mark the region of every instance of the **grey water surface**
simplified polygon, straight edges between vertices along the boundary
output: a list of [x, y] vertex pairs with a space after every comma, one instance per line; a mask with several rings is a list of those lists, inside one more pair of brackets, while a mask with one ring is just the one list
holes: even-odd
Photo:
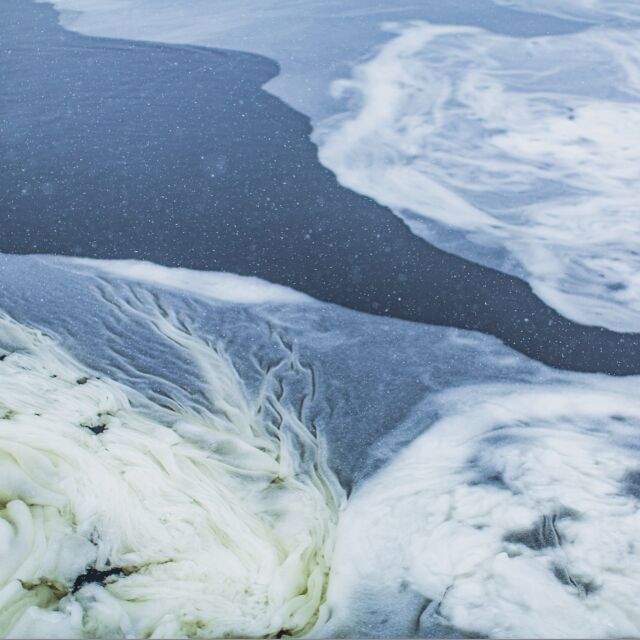
[[63, 30], [52, 7], [23, 0], [4, 0], [0, 5], [0, 226], [0, 251], [7, 253], [41, 253], [104, 258], [138, 258], [167, 265], [254, 275], [301, 290], [319, 299], [361, 311], [424, 323], [478, 330], [497, 337], [522, 353], [558, 368], [626, 375], [640, 371], [640, 337], [572, 323], [544, 304], [524, 281], [436, 249], [416, 236], [388, 209], [339, 185], [332, 173], [318, 162], [308, 119], [260, 88], [279, 73], [277, 64], [266, 58], [241, 52], [87, 37]]

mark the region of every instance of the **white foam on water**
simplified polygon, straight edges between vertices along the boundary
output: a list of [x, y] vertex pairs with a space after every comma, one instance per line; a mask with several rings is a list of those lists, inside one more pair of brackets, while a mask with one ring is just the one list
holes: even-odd
[[[422, 596], [413, 633], [442, 636], [445, 629], [497, 637], [636, 637], [640, 632], [640, 561], [637, 536], [640, 526], [638, 479], [640, 460], [637, 437], [640, 426], [639, 379], [612, 380], [599, 376], [574, 376], [554, 385], [479, 385], [446, 392], [435, 402], [443, 417], [353, 495], [340, 521], [329, 599], [335, 615], [325, 633], [348, 628], [362, 604], [363, 593], [370, 591], [367, 616], [407, 590]], [[382, 593], [376, 606], [376, 588]]]
[[[60, 13], [60, 22], [67, 29], [91, 36], [119, 38], [242, 50], [278, 60], [282, 72], [268, 83], [269, 91], [282, 98], [295, 108], [313, 117], [327, 116], [333, 107], [329, 92], [329, 84], [338, 74], [337, 69], [347, 61], [355, 59], [370, 46], [369, 36], [379, 37], [377, 25], [379, 12], [393, 12], [393, 7], [375, 9], [337, 0], [179, 0], [41, 0], [52, 3]], [[393, 0], [393, 4], [398, 4], [400, 15], [404, 14], [403, 0]]]
[[[505, 251], [518, 263], [512, 270], [527, 277], [536, 292], [548, 303], [573, 320], [624, 331], [640, 331], [640, 211], [637, 197], [640, 163], [640, 30], [602, 27], [570, 35], [516, 39], [472, 27], [438, 26], [423, 22], [386, 25], [395, 36], [369, 59], [354, 67], [352, 77], [334, 83], [335, 98], [350, 100], [349, 112], [324, 123], [318, 136], [321, 162], [335, 171], [343, 185], [370, 196], [405, 216], [415, 232], [433, 240], [433, 230], [419, 220], [432, 220], [466, 235], [471, 242], [466, 255], [502, 269]], [[487, 247], [494, 249], [495, 258], [486, 258]]]
[[[441, 418], [355, 492], [337, 524], [341, 493], [325, 464], [321, 445], [271, 392], [251, 398], [222, 350], [199, 340], [167, 309], [152, 320], [162, 335], [194, 358], [215, 411], [155, 406], [128, 387], [88, 371], [46, 335], [2, 317], [0, 325], [0, 461], [0, 635], [63, 637], [125, 635], [154, 637], [295, 634], [325, 635], [357, 624], [362, 587], [398, 595], [409, 590], [422, 597], [415, 633], [445, 626], [500, 637], [616, 637], [640, 635], [637, 545], [640, 404], [636, 379], [561, 374], [552, 384], [467, 385], [430, 399]], [[465, 233], [480, 246], [506, 249], [517, 259], [540, 295], [564, 313], [581, 321], [625, 329], [637, 328], [638, 294], [633, 188], [638, 155], [632, 143], [639, 127], [636, 31], [600, 27], [582, 35], [518, 40], [467, 27], [437, 27], [421, 22], [392, 25], [388, 43], [335, 88], [337, 97], [351, 96], [353, 110], [323, 131], [323, 158], [344, 182], [392, 206], [419, 233], [429, 234], [414, 213]], [[89, 263], [98, 271], [232, 303], [300, 302], [309, 298], [242, 278], [171, 270], [137, 262]], [[105, 14], [95, 13], [93, 0], [64, 0], [87, 30], [124, 29], [120, 9], [136, 3], [101, 3]], [[167, 3], [158, 7], [159, 23], [124, 21], [132, 33], [146, 23], [156, 40], [194, 41], [192, 14], [171, 30]], [[88, 583], [72, 594], [73, 581], [89, 567], [123, 569], [101, 585]], [[287, 427], [280, 431], [261, 418], [265, 406], [275, 406]], [[485, 337], [451, 331], [473, 349]], [[202, 22], [198, 44], [210, 44]], [[501, 358], [518, 358], [500, 346]]]
[[[0, 322], [0, 635], [15, 637], [248, 637], [307, 632], [326, 618], [325, 595], [341, 492], [326, 466], [319, 442], [270, 391], [251, 399], [223, 351], [196, 338], [169, 310], [151, 318], [160, 333], [189, 353], [200, 370], [213, 410], [191, 411], [168, 399], [166, 408], [150, 403], [132, 389], [88, 371], [61, 349], [52, 338], [3, 316]], [[102, 571], [120, 569], [103, 583], [73, 584], [89, 567]], [[279, 413], [280, 426], [264, 417], [265, 405]]]
[[[503, 36], [474, 27], [435, 25], [423, 21], [395, 23], [380, 31], [380, 22], [430, 13], [423, 4], [396, 0], [375, 9], [329, 0], [174, 2], [139, 0], [52, 0], [64, 27], [88, 35], [234, 48], [270, 56], [281, 64], [281, 73], [268, 83], [268, 89], [311, 117], [322, 163], [334, 170], [342, 183], [389, 206], [406, 219], [413, 231], [444, 249], [528, 279], [539, 296], [565, 316], [585, 324], [595, 324], [626, 332], [640, 329], [640, 255], [634, 245], [640, 219], [634, 186], [638, 179], [640, 126], [640, 70], [636, 6], [632, 0], [564, 0], [560, 3], [501, 0], [497, 4], [532, 12], [512, 15], [498, 6], [482, 5], [476, 16], [461, 11], [456, 1], [433, 13], [435, 20], [458, 19], [467, 23], [504, 10], [504, 30], [547, 13], [551, 32], [557, 17], [579, 18], [599, 25], [585, 32], [534, 38]], [[351, 68], [351, 78], [335, 82], [332, 100], [327, 87]]]
[[266, 89], [309, 117], [314, 125], [343, 108], [330, 98], [330, 84], [375, 46], [389, 39], [378, 27], [385, 21], [419, 18], [436, 21], [473, 23], [484, 21], [500, 31], [547, 28], [553, 31], [580, 28], [580, 24], [562, 23], [547, 15], [517, 13], [498, 7], [490, 0], [477, 0], [471, 4], [460, 0], [444, 0], [426, 3], [420, 0], [387, 0], [383, 3], [363, 3], [358, 0], [36, 0], [51, 3], [60, 14], [59, 21], [65, 28], [85, 35], [232, 49], [259, 54], [276, 60], [280, 67], [280, 74], [268, 82]]

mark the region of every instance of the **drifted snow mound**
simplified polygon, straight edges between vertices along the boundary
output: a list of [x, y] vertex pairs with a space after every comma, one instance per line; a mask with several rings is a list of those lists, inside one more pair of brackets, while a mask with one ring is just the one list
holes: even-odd
[[326, 619], [325, 595], [341, 493], [325, 464], [318, 441], [297, 416], [280, 404], [273, 371], [266, 371], [264, 389], [251, 399], [223, 351], [196, 338], [187, 325], [167, 311], [154, 318], [157, 329], [175, 344], [189, 351], [205, 382], [211, 411], [183, 407], [170, 397], [160, 407], [120, 383], [94, 375], [62, 350], [53, 338], [0, 315], [0, 636], [103, 637], [258, 636], [307, 633]]
[[385, 603], [413, 593], [413, 625], [406, 634], [427, 637], [565, 638], [637, 637], [640, 633], [640, 558], [638, 551], [640, 484], [640, 400], [637, 393], [638, 379], [608, 379], [603, 376], [573, 376], [571, 381], [547, 385], [529, 384], [479, 385], [452, 390], [431, 401], [441, 418], [353, 495], [348, 509], [340, 520], [329, 599], [337, 604], [331, 624], [348, 629], [355, 617], [393, 619], [395, 613]]

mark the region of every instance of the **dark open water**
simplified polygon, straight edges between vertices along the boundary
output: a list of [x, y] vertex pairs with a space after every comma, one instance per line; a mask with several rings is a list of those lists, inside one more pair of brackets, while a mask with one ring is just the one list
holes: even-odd
[[308, 119], [260, 88], [279, 71], [276, 62], [246, 53], [83, 37], [63, 30], [52, 7], [23, 0], [2, 0], [0, 12], [0, 253], [51, 253], [104, 258], [138, 258], [169, 265], [258, 276], [356, 310], [420, 322], [479, 330], [496, 336], [515, 349], [558, 368], [621, 374], [640, 373], [640, 336], [582, 326], [564, 319], [538, 299], [524, 281], [443, 252], [414, 236], [390, 210], [337, 184], [335, 177], [318, 162]]

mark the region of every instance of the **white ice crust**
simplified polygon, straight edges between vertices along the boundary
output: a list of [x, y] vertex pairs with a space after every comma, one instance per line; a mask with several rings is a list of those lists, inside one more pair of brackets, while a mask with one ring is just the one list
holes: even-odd
[[[249, 398], [230, 362], [220, 350], [204, 343], [170, 317], [157, 317], [157, 329], [192, 354], [207, 385], [212, 412], [190, 411], [169, 400], [167, 408], [151, 405], [130, 389], [85, 370], [49, 337], [3, 316], [0, 321], [0, 637], [250, 637], [309, 631], [326, 618], [325, 594], [341, 492], [325, 465], [316, 439], [273, 397]], [[282, 413], [284, 427], [280, 429], [263, 419], [261, 407], [267, 401]], [[102, 583], [75, 581], [88, 570], [120, 570]]]

